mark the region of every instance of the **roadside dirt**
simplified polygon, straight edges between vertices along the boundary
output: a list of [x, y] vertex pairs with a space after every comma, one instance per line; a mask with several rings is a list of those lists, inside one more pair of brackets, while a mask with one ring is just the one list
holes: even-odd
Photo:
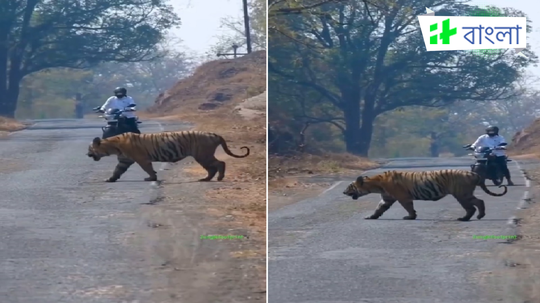
[[0, 138], [4, 136], [6, 136], [11, 132], [21, 130], [27, 127], [28, 126], [14, 119], [13, 119], [0, 116]]
[[[160, 95], [148, 112], [139, 116], [144, 119], [187, 122], [194, 125], [193, 130], [214, 132], [224, 137], [230, 150], [236, 154], [243, 154], [242, 145], [250, 148], [250, 156], [238, 159], [227, 156], [219, 146], [215, 156], [227, 164], [224, 181], [196, 182], [207, 174], [191, 157], [171, 166], [163, 176], [159, 195], [145, 213], [147, 220], [156, 226], [146, 238], [155, 240], [151, 247], [160, 256], [155, 262], [163, 262], [163, 270], [167, 271], [168, 279], [155, 287], [162, 290], [156, 298], [156, 302], [263, 302], [266, 297], [266, 92], [266, 57], [263, 51], [230, 60], [218, 60], [206, 63], [197, 69], [194, 75], [178, 82], [174, 87]], [[204, 235], [241, 236], [244, 239], [200, 239]]]
[[507, 245], [503, 245], [491, 254], [498, 266], [493, 271], [479, 274], [480, 281], [484, 283], [489, 294], [496, 302], [514, 303], [519, 302], [527, 303], [540, 302], [540, 202], [540, 167], [540, 159], [533, 159], [529, 155], [520, 162], [531, 182], [526, 208], [517, 211], [518, 225], [516, 229], [517, 240], [510, 240]]
[[[218, 191], [224, 187], [236, 187], [235, 181], [211, 182], [207, 183], [197, 182], [202, 174], [191, 172], [194, 162], [189, 158], [173, 166], [162, 175], [163, 182], [160, 186], [160, 195], [156, 196], [151, 205], [144, 207], [142, 217], [152, 229], [146, 229], [144, 239], [152, 239], [150, 245], [146, 245], [149, 250], [148, 254], [153, 256], [157, 272], [166, 273], [167, 279], [157, 283], [154, 287], [155, 295], [154, 302], [186, 302], [195, 303], [218, 302], [261, 302], [265, 300], [265, 285], [260, 277], [261, 272], [265, 272], [266, 258], [258, 252], [265, 250], [265, 234], [259, 230], [251, 228], [249, 222], [251, 218], [235, 207], [234, 202], [228, 203], [217, 201], [206, 195], [207, 191]], [[242, 236], [242, 239], [200, 239], [210, 235], [219, 235]], [[218, 154], [218, 158], [230, 162], [226, 158]]]
[[[196, 182], [206, 175], [206, 171], [190, 157], [176, 164], [163, 174], [159, 195], [145, 213], [145, 220], [156, 226], [145, 238], [155, 239], [152, 248], [162, 261], [162, 269], [168, 273], [168, 284], [155, 287], [166, 291], [159, 293], [159, 302], [179, 302], [174, 300], [197, 303], [201, 302], [260, 302], [266, 299], [266, 248], [265, 141], [264, 116], [255, 122], [238, 119], [234, 126], [225, 123], [228, 127], [219, 126], [221, 120], [198, 116], [196, 130], [214, 131], [225, 137], [233, 153], [241, 153], [240, 146], [248, 146], [252, 152], [247, 158], [239, 159], [228, 157], [220, 146], [215, 154], [217, 158], [226, 162], [227, 168], [223, 182]], [[200, 239], [203, 235], [243, 236], [243, 239]], [[167, 118], [176, 120], [194, 122], [184, 115], [183, 119], [177, 116]]]

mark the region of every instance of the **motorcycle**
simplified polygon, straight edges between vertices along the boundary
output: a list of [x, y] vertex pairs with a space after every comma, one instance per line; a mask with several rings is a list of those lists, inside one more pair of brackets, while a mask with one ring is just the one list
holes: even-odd
[[[500, 143], [498, 146], [490, 148], [491, 147], [478, 147], [475, 149], [471, 147], [472, 144], [465, 145], [463, 148], [474, 151], [474, 153], [468, 154], [474, 156], [476, 162], [469, 167], [471, 167], [471, 171], [479, 174], [487, 179], [491, 180], [495, 186], [499, 186], [503, 183], [504, 175], [499, 166], [495, 163], [494, 158], [495, 160], [496, 156], [493, 152], [496, 150], [502, 150], [506, 149], [507, 143]], [[506, 161], [510, 162], [513, 161], [507, 158]]]
[[[107, 126], [102, 127], [103, 134], [102, 135], [102, 139], [108, 138], [117, 135], [128, 132], [130, 131], [129, 126], [125, 125], [125, 116], [123, 116], [123, 113], [129, 111], [133, 111], [132, 107], [136, 106], [134, 105], [126, 107], [124, 110], [114, 109], [108, 109], [105, 113], [100, 108], [100, 106], [93, 108], [93, 111], [97, 113], [102, 113], [104, 114], [98, 117], [103, 118], [107, 121]], [[142, 123], [136, 116], [137, 125]]]

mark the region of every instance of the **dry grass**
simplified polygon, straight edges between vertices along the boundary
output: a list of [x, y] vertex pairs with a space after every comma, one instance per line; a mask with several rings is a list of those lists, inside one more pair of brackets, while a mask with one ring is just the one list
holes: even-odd
[[540, 154], [540, 119], [537, 119], [530, 125], [526, 128], [516, 133], [512, 139], [509, 151], [511, 155], [534, 154]]
[[149, 108], [148, 112], [155, 114], [172, 114], [184, 112], [190, 113], [197, 113], [201, 106], [209, 105], [217, 107], [228, 106], [231, 104], [237, 105], [245, 99], [263, 93], [266, 89], [266, 51], [257, 51], [248, 55], [235, 59], [224, 59], [208, 62], [198, 67], [194, 74], [187, 78], [180, 80], [174, 87], [160, 95], [155, 102], [155, 105]]
[[269, 170], [268, 174], [269, 178], [268, 188], [271, 190], [282, 187], [284, 182], [289, 186], [293, 184], [299, 185], [300, 183], [295, 181], [297, 176], [301, 175], [322, 174], [341, 174], [351, 172], [358, 174], [366, 170], [377, 168], [380, 165], [368, 159], [345, 153], [328, 153], [323, 155], [302, 154], [297, 156], [289, 157], [270, 156], [268, 162]]
[[[224, 137], [233, 153], [241, 154], [240, 146], [249, 146], [251, 155], [245, 158], [238, 159], [226, 156], [227, 167], [225, 180], [235, 182], [235, 187], [231, 188], [224, 187], [215, 192], [211, 191], [206, 194], [213, 199], [221, 199], [225, 201], [238, 201], [245, 200], [242, 207], [265, 212], [266, 194], [266, 134], [265, 117], [261, 117], [247, 121], [243, 119], [231, 119], [231, 110], [229, 106], [215, 111], [193, 114], [183, 114], [165, 117], [162, 119], [172, 119], [195, 123], [195, 130], [214, 132]], [[186, 171], [200, 176], [206, 174], [203, 168], [196, 164]], [[223, 158], [224, 152], [217, 157]]]
[[26, 125], [14, 119], [4, 117], [0, 116], [0, 132], [11, 132], [21, 130], [27, 127], [26, 126]]

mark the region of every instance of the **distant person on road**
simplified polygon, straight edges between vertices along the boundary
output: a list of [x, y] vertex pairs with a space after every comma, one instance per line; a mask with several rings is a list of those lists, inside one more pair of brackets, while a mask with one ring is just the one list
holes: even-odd
[[[471, 146], [474, 149], [478, 147], [487, 147], [492, 148], [496, 147], [501, 143], [506, 143], [505, 139], [499, 135], [499, 128], [496, 126], [488, 126], [486, 129], [486, 134], [480, 136]], [[506, 151], [503, 149], [495, 149], [492, 153], [496, 156], [495, 163], [501, 168], [502, 172], [507, 180], [509, 186], [515, 185], [511, 180], [510, 172], [507, 166], [506, 155]]]
[[127, 95], [127, 89], [122, 87], [117, 87], [114, 91], [114, 95], [107, 99], [107, 100], [101, 108], [100, 107], [101, 111], [105, 112], [109, 109], [116, 109], [124, 111], [127, 107], [131, 105], [131, 111], [126, 111], [121, 114], [126, 118], [126, 125], [130, 128], [132, 132], [140, 134], [137, 123], [136, 117], [134, 113], [135, 109], [135, 103], [132, 97]]

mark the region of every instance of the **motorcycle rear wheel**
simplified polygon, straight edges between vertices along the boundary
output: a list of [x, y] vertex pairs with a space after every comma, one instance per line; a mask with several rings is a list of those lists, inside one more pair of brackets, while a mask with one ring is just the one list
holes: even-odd
[[498, 177], [492, 180], [492, 181], [495, 186], [498, 186], [502, 184], [503, 183], [503, 179]]

